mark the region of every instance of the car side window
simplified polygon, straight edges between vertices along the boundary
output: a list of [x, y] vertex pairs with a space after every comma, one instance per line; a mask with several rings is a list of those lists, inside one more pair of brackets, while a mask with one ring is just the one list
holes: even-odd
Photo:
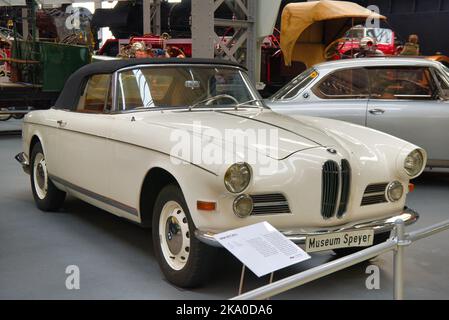
[[314, 87], [312, 91], [321, 99], [361, 99], [368, 98], [369, 94], [369, 84], [367, 71], [363, 68], [357, 68], [355, 69], [350, 69], [340, 70], [328, 75]]
[[313, 80], [317, 78], [319, 74], [316, 70], [312, 68], [305, 71], [291, 81], [270, 98], [272, 100], [278, 100], [291, 99], [295, 97], [300, 91], [308, 86]]
[[370, 77], [371, 89], [371, 99], [405, 100], [431, 100], [436, 99], [437, 88], [429, 68], [425, 67], [410, 67], [392, 67], [368, 68]]
[[443, 99], [449, 99], [449, 75], [443, 67], [443, 71], [437, 70], [439, 69], [434, 69], [435, 80], [436, 80], [439, 86], [441, 91], [440, 94]]
[[111, 86], [111, 75], [107, 74], [100, 74], [98, 75], [93, 75], [87, 82], [83, 94], [80, 98], [77, 108], [76, 112], [91, 113], [102, 113], [106, 110], [111, 110], [112, 104], [111, 92], [110, 88]]

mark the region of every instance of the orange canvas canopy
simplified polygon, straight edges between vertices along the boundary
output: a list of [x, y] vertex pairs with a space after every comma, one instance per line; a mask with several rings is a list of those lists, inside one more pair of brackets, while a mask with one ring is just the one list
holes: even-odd
[[281, 47], [284, 57], [286, 65], [291, 65], [291, 61], [300, 61], [304, 63], [309, 67], [314, 64], [324, 61], [324, 51], [327, 45], [341, 36], [354, 24], [364, 24], [367, 19], [386, 19], [386, 17], [378, 14], [353, 2], [341, 1], [322, 0], [300, 3], [296, 3], [288, 4], [284, 9], [282, 14], [281, 29]]

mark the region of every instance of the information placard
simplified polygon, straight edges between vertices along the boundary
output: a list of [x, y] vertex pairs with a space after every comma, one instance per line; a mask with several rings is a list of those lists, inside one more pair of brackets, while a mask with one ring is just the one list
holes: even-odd
[[253, 272], [259, 277], [266, 275], [287, 267], [301, 262], [311, 258], [304, 250], [303, 250], [283, 235], [280, 232], [267, 222], [263, 222], [254, 225], [232, 230], [215, 235], [214, 238], [225, 248], [229, 251]]

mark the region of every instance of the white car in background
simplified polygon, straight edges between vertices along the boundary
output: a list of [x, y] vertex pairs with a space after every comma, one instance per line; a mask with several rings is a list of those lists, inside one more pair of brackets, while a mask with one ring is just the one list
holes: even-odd
[[[212, 269], [214, 246], [219, 246], [213, 236], [220, 232], [267, 221], [296, 243], [319, 243], [317, 236], [342, 232], [349, 236], [366, 235], [366, 241], [332, 247], [342, 253], [387, 240], [397, 218], [408, 224], [415, 223], [419, 214], [405, 206], [410, 180], [421, 174], [426, 164], [426, 154], [424, 150], [403, 140], [372, 130], [338, 121], [305, 117], [295, 120], [273, 112], [263, 104], [242, 67], [224, 61], [185, 59], [178, 60], [152, 59], [99, 62], [83, 67], [69, 79], [55, 106], [50, 110], [30, 112], [25, 118], [23, 129], [23, 152], [15, 157], [30, 174], [32, 191], [37, 207], [45, 211], [59, 210], [67, 193], [93, 205], [145, 227], [153, 227], [153, 242], [157, 259], [166, 278], [178, 286], [189, 287], [201, 284]], [[198, 140], [200, 153], [212, 146], [232, 161], [205, 162], [174, 151], [187, 146], [172, 137], [181, 133]], [[273, 132], [276, 138], [264, 142], [240, 144], [226, 136], [226, 130], [236, 131], [243, 142], [254, 132]], [[309, 251], [328, 250], [330, 246], [322, 245]], [[257, 155], [257, 162], [247, 157], [253, 150]]]
[[389, 58], [376, 58], [350, 59], [324, 63], [315, 66], [299, 75], [265, 102], [273, 111], [294, 117], [303, 115], [328, 118], [345, 121], [375, 129], [409, 141], [424, 148], [428, 154], [428, 167], [449, 167], [449, 149], [446, 144], [449, 139], [449, 69], [441, 63], [421, 58], [409, 58], [391, 57]]

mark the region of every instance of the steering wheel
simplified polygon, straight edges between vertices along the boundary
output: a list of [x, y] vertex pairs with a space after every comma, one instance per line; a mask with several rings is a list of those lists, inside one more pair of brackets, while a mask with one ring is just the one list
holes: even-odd
[[183, 50], [177, 47], [173, 46], [166, 50], [171, 58], [175, 58], [180, 56], [182, 57], [186, 57], [186, 56]]
[[341, 54], [340, 51], [343, 47], [345, 44], [345, 39], [343, 38], [339, 38], [332, 42], [325, 48], [324, 53], [324, 57], [327, 61], [328, 60], [336, 56], [336, 55], [340, 58], [341, 58]]
[[221, 95], [214, 96], [208, 99], [208, 101], [204, 104], [208, 106], [210, 105], [214, 102], [221, 99], [225, 99], [232, 100], [234, 103], [239, 104], [239, 101], [234, 97], [230, 95], [226, 94], [219, 94]]

